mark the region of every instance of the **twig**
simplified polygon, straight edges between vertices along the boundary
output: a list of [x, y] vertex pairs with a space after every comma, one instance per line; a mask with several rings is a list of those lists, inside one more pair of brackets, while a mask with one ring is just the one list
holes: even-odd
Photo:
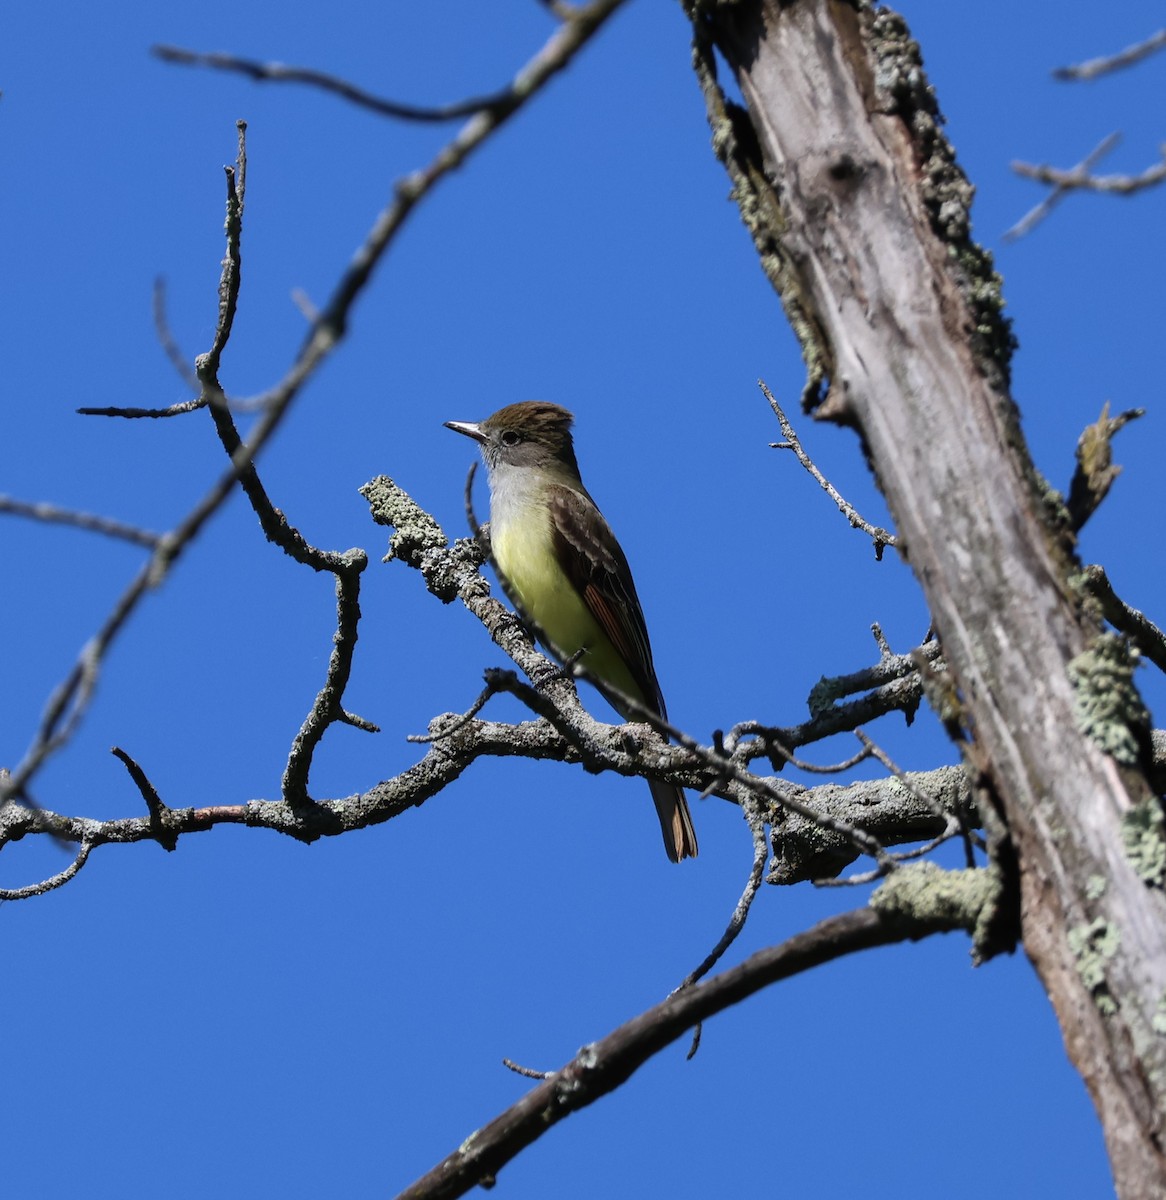
[[197, 394], [201, 391], [200, 383], [190, 361], [180, 348], [170, 328], [166, 313], [166, 286], [164, 278], [160, 276], [155, 279], [153, 294], [153, 313], [156, 335], [163, 350], [176, 372], [193, 392]]
[[1003, 235], [1005, 240], [1014, 241], [1027, 234], [1038, 224], [1073, 190], [1089, 190], [1127, 194], [1151, 186], [1166, 177], [1166, 160], [1138, 176], [1118, 176], [1098, 177], [1091, 174], [1092, 168], [1115, 148], [1122, 136], [1116, 131], [1106, 137], [1075, 167], [1065, 172], [1046, 165], [1035, 165], [1022, 162], [1012, 162], [1012, 168], [1018, 175], [1051, 185], [1052, 189], [1046, 197]]
[[451, 736], [462, 728], [478, 714], [492, 696], [498, 693], [492, 681], [488, 682], [477, 698], [465, 712], [457, 716], [448, 724], [444, 724], [435, 732], [424, 734], [411, 734], [406, 736], [406, 742], [420, 744], [429, 744]]
[[1130, 46], [1111, 56], [1095, 58], [1076, 65], [1070, 65], [1054, 69], [1053, 75], [1057, 80], [1074, 81], [1091, 80], [1103, 74], [1135, 64], [1153, 53], [1166, 47], [1166, 29], [1162, 29], [1141, 42]]
[[200, 397], [160, 408], [109, 406], [98, 407], [88, 406], [79, 407], [75, 410], [78, 414], [121, 418], [126, 419], [159, 419], [182, 415], [204, 408], [207, 402], [204, 398]]
[[115, 746], [110, 750], [125, 766], [146, 804], [154, 834], [155, 840], [168, 851], [173, 851], [177, 844], [177, 832], [169, 828], [170, 809], [165, 805], [156, 789], [139, 764], [125, 750]]
[[463, 1195], [478, 1186], [492, 1186], [499, 1170], [554, 1124], [619, 1087], [643, 1064], [694, 1026], [767, 986], [846, 955], [953, 927], [899, 921], [867, 908], [832, 917], [780, 945], [760, 951], [742, 963], [709, 980], [681, 990], [598, 1041], [582, 1048], [572, 1061], [552, 1074], [514, 1105], [467, 1138], [451, 1155], [398, 1195], [397, 1200], [446, 1200]]
[[425, 107], [402, 103], [374, 95], [339, 77], [311, 68], [291, 66], [276, 62], [263, 62], [220, 52], [200, 52], [170, 45], [155, 45], [151, 52], [162, 61], [176, 64], [205, 67], [242, 74], [257, 82], [272, 82], [305, 84], [335, 94], [354, 104], [384, 116], [421, 123], [440, 123], [470, 116], [480, 111], [500, 108], [514, 101], [514, 85], [510, 84], [496, 92], [474, 97], [444, 106]]
[[46, 523], [61, 524], [99, 533], [151, 549], [156, 548], [161, 540], [161, 535], [102, 516], [64, 508], [45, 502], [24, 502], [8, 496], [0, 495], [0, 512], [25, 517]]
[[[966, 866], [970, 868], [976, 866], [971, 832], [962, 818], [962, 812], [957, 809], [954, 814], [948, 811], [943, 805], [924, 790], [917, 787], [904, 771], [867, 735], [861, 730], [856, 730], [856, 736], [862, 744], [894, 777], [905, 789], [921, 803], [930, 808], [941, 818], [955, 818], [964, 841], [965, 848]], [[945, 833], [936, 840], [936, 845], [945, 838]]]
[[752, 835], [753, 855], [750, 874], [725, 931], [714, 948], [671, 994], [691, 986], [706, 976], [736, 939], [745, 926], [750, 909], [762, 882], [768, 851], [764, 813], [757, 806], [746, 806], [744, 813]]
[[1085, 567], [1084, 575], [1087, 586], [1101, 604], [1104, 616], [1113, 626], [1130, 637], [1141, 652], [1162, 671], [1166, 673], [1166, 633], [1140, 611], [1128, 605], [1116, 594], [1103, 567], [1093, 564]]
[[770, 444], [775, 448], [792, 450], [802, 465], [828, 494], [853, 528], [860, 529], [873, 539], [876, 558], [881, 560], [884, 548], [897, 546], [896, 540], [893, 534], [881, 527], [875, 526], [868, 522], [850, 505], [824, 476], [806, 453], [783, 410], [764, 381], [759, 379], [758, 384], [778, 419], [786, 442]]
[[554, 1073], [549, 1071], [540, 1071], [536, 1069], [523, 1066], [515, 1062], [507, 1057], [502, 1058], [503, 1065], [514, 1073], [527, 1078], [538, 1080], [544, 1080], [550, 1077]]
[[1120, 174], [1101, 176], [1089, 174], [1080, 167], [1065, 171], [1048, 165], [1038, 165], [1016, 162], [1012, 164], [1013, 170], [1023, 177], [1050, 184], [1063, 191], [1082, 190], [1120, 195], [1131, 195], [1156, 185], [1166, 180], [1166, 147], [1161, 152], [1164, 160], [1136, 175]]
[[[753, 855], [749, 877], [728, 924], [719, 941], [705, 958], [681, 983], [671, 995], [692, 986], [707, 975], [743, 931], [751, 908], [763, 880], [768, 850], [764, 813], [758, 804], [746, 802], [741, 809], [749, 826], [753, 844]], [[702, 1034], [702, 1025], [699, 1021], [694, 1028], [692, 1039], [686, 1056], [690, 1061], [699, 1050]]]
[[75, 877], [87, 861], [92, 848], [90, 842], [82, 841], [70, 865], [57, 874], [37, 883], [21, 888], [9, 889], [0, 887], [0, 901], [25, 899], [44, 894], [61, 886]]
[[[1003, 235], [1005, 241], [1014, 241], [1027, 234], [1039, 223], [1044, 220], [1068, 193], [1070, 189], [1065, 186], [1058, 186]], [[1120, 143], [1121, 135], [1118, 131], [1105, 137], [1070, 173], [1087, 174], [1096, 163], [1109, 154]], [[1013, 163], [1013, 169], [1019, 173], [1021, 168], [1027, 164]]]
[[803, 771], [813, 774], [841, 774], [853, 768], [871, 756], [871, 750], [864, 748], [847, 759], [835, 763], [825, 764], [817, 764], [802, 759], [794, 755], [778, 742], [770, 740], [766, 748], [776, 753], [787, 763]]
[[[711, 748], [702, 745], [689, 735], [645, 708], [631, 697], [616, 691], [620, 703], [626, 702], [642, 721], [649, 724], [665, 737], [671, 737], [706, 764], [712, 773], [710, 789], [720, 790], [724, 783], [717, 784], [716, 776], [735, 783], [746, 793], [775, 805], [778, 809], [793, 812], [848, 840], [860, 853], [868, 855], [890, 870], [894, 865], [878, 840], [864, 830], [816, 809], [802, 800], [790, 789], [748, 771], [732, 760], [721, 757]], [[544, 717], [578, 749], [585, 765], [593, 760], [596, 746], [591, 731], [579, 718], [578, 711], [566, 711], [546, 698], [538, 688], [522, 683], [513, 671], [496, 671], [490, 673], [499, 688], [516, 696], [535, 712]], [[668, 781], [693, 786], [673, 778], [669, 772]], [[633, 758], [640, 758], [638, 745]]]
[[[909, 724], [923, 696], [923, 685], [918, 671], [916, 655], [942, 669], [941, 651], [937, 640], [931, 639], [910, 654], [885, 656], [875, 665], [849, 674], [821, 679], [811, 690], [808, 700], [812, 718], [796, 726], [772, 727], [753, 721], [743, 722], [733, 727], [724, 738], [725, 746], [731, 753], [747, 762], [766, 756], [777, 771], [788, 761], [794, 748], [822, 740], [841, 732], [849, 732], [893, 711], [903, 711]], [[862, 692], [868, 693], [848, 704], [837, 703], [841, 698]]]
[[331, 723], [337, 721], [369, 731], [376, 731], [376, 726], [345, 711], [343, 707], [343, 696], [350, 678], [360, 617], [359, 598], [361, 574], [367, 565], [367, 556], [363, 550], [353, 548], [344, 554], [316, 551], [321, 558], [326, 557], [334, 574], [337, 605], [337, 625], [325, 681], [293, 742], [285, 768], [281, 788], [284, 797], [299, 804], [307, 801], [309, 773], [314, 753]]

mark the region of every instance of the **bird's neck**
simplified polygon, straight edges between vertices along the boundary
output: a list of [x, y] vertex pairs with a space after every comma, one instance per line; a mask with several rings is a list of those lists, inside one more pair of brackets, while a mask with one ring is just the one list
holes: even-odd
[[554, 487], [564, 487], [587, 495], [578, 474], [564, 466], [557, 463], [545, 466], [531, 467], [499, 466], [490, 472], [491, 522], [493, 529], [500, 530], [525, 517], [528, 521], [531, 510], [545, 510], [547, 505], [546, 491]]

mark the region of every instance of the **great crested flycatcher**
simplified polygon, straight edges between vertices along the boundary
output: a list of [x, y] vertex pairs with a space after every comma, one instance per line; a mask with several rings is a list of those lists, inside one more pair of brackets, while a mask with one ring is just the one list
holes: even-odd
[[[581, 481], [570, 430], [573, 417], [566, 409], [548, 402], [530, 401], [508, 405], [479, 423], [448, 421], [446, 427], [477, 440], [488, 471], [490, 490], [490, 543], [493, 560], [523, 612], [555, 653], [569, 659], [578, 654], [580, 664], [624, 720], [638, 719], [618, 693], [632, 698], [657, 715], [665, 717], [665, 706], [655, 672], [646, 626], [626, 557], [607, 523]], [[683, 791], [675, 785], [649, 781], [669, 858], [675, 862], [698, 854], [697, 842]]]

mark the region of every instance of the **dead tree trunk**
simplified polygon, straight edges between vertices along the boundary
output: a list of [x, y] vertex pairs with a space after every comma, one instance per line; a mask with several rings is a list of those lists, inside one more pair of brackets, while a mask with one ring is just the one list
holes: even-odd
[[[944, 712], [977, 782], [985, 827], [994, 830], [997, 861], [1012, 873], [1023, 943], [1055, 1006], [1069, 1053], [1088, 1084], [1101, 1118], [1119, 1194], [1126, 1199], [1166, 1195], [1166, 907], [1161, 808], [1145, 776], [1145, 716], [1130, 681], [1130, 661], [1122, 641], [1103, 632], [1082, 584], [1064, 509], [1032, 468], [1008, 391], [1011, 342], [989, 257], [969, 239], [970, 188], [939, 129], [937, 106], [901, 18], [842, 0], [688, 0], [696, 34], [696, 63], [710, 112], [716, 151], [729, 170], [740, 209], [803, 345], [811, 375], [806, 404], [858, 431], [893, 515], [905, 554], [922, 585], [955, 683]], [[715, 82], [714, 46], [734, 73], [749, 111], [727, 104]]]

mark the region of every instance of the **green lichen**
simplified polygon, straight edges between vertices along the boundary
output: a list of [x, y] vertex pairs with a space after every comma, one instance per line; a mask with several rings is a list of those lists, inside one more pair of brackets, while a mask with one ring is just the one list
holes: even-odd
[[1105, 893], [1108, 886], [1108, 880], [1102, 875], [1096, 874], [1090, 876], [1086, 882], [1085, 891], [1086, 897], [1091, 900], [1099, 900]]
[[1117, 1006], [1109, 990], [1106, 978], [1106, 964], [1114, 957], [1120, 946], [1120, 934], [1117, 927], [1099, 917], [1086, 925], [1078, 925], [1068, 930], [1068, 945], [1075, 959], [1079, 976], [1090, 992], [1100, 1012], [1104, 1015], [1111, 1015], [1117, 1012]]
[[1139, 877], [1148, 884], [1160, 888], [1166, 883], [1166, 825], [1161, 806], [1156, 797], [1148, 797], [1133, 807], [1122, 819], [1122, 836], [1126, 854]]
[[1133, 671], [1137, 656], [1120, 635], [1106, 632], [1098, 636], [1091, 647], [1071, 660], [1068, 667], [1069, 677], [1075, 691], [1074, 712], [1079, 728], [1105, 752], [1121, 764], [1134, 765], [1139, 760], [1139, 742], [1149, 729], [1149, 715], [1133, 683]]
[[1151, 1020], [1151, 1025], [1154, 1032], [1160, 1035], [1166, 1035], [1166, 993], [1159, 1000], [1154, 1014]]
[[981, 947], [987, 944], [990, 923], [997, 909], [1001, 887], [997, 872], [992, 868], [975, 868], [960, 870], [944, 870], [929, 861], [895, 869], [871, 896], [870, 905], [882, 915], [905, 925], [920, 935], [942, 929], [963, 929], [973, 934], [973, 957], [979, 960]]
[[390, 537], [388, 551], [383, 561], [388, 562], [396, 558], [416, 567], [425, 550], [446, 548], [448, 541], [439, 524], [388, 476], [381, 475], [360, 487], [360, 493], [369, 504], [372, 517], [376, 523], [393, 527], [395, 531]]

